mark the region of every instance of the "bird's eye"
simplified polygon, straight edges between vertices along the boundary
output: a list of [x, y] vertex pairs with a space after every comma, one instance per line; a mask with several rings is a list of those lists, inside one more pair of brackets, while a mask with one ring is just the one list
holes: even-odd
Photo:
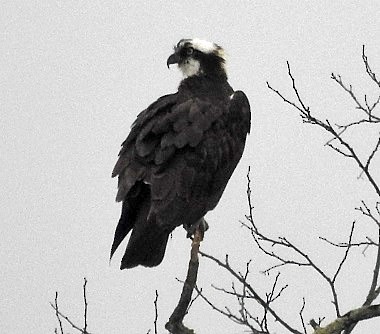
[[188, 47], [186, 50], [187, 55], [189, 55], [193, 54], [194, 50], [192, 47]]

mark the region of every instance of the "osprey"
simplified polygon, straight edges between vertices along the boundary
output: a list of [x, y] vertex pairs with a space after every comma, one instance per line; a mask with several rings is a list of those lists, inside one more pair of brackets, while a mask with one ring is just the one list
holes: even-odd
[[190, 235], [199, 224], [205, 225], [203, 217], [217, 205], [229, 180], [243, 153], [246, 137], [250, 130], [250, 107], [246, 95], [240, 91], [234, 91], [227, 81], [224, 52], [220, 45], [199, 39], [181, 39], [174, 48], [174, 52], [167, 60], [167, 66], [176, 63], [184, 75], [177, 92], [161, 97], [138, 115], [127, 138], [123, 143], [112, 176], [118, 176], [118, 189], [116, 200], [122, 202], [122, 210], [120, 219], [117, 225], [111, 250], [111, 257], [124, 238], [132, 231], [120, 268], [130, 268], [140, 265], [151, 267], [159, 265], [163, 259], [169, 235], [176, 227], [183, 225]]

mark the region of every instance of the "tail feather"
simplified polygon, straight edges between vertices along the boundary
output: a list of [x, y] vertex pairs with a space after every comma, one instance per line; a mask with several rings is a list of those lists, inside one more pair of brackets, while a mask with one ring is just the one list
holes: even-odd
[[132, 268], [138, 265], [142, 265], [148, 267], [154, 267], [161, 263], [164, 256], [170, 231], [164, 229], [156, 224], [154, 215], [148, 219], [148, 215], [150, 208], [151, 199], [149, 186], [143, 183], [135, 184], [133, 191], [134, 195], [123, 201], [122, 213], [115, 232], [114, 239], [111, 249], [111, 258], [120, 244], [130, 231], [132, 231], [124, 256], [123, 256], [120, 269]]
[[131, 219], [127, 219], [128, 214], [130, 210], [129, 209], [129, 205], [127, 201], [124, 201], [122, 207], [122, 213], [115, 231], [113, 244], [112, 245], [110, 255], [110, 259], [111, 259], [114, 253], [120, 244], [124, 239], [133, 227], [133, 220]]
[[133, 230], [124, 255], [122, 260], [120, 269], [132, 268], [138, 265], [142, 265], [148, 267], [153, 267], [158, 265], [162, 262], [165, 252], [168, 239], [170, 233], [157, 226], [153, 221], [147, 224], [152, 226], [147, 226], [143, 229], [139, 228]]

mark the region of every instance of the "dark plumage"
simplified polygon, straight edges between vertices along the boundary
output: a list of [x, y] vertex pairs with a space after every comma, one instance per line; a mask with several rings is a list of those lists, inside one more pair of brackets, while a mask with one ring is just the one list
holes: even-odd
[[186, 77], [181, 83], [177, 93], [161, 97], [138, 115], [127, 138], [124, 142], [112, 175], [119, 177], [116, 201], [123, 201], [121, 216], [117, 226], [111, 252], [111, 256], [128, 233], [132, 231], [121, 265], [121, 269], [134, 267], [140, 265], [151, 267], [160, 264], [163, 259], [169, 234], [179, 225], [189, 227], [200, 221], [207, 212], [215, 208], [243, 152], [246, 136], [250, 128], [250, 104], [242, 91], [234, 91], [228, 83], [224, 65], [223, 49], [212, 43], [195, 39], [193, 40], [181, 40], [174, 48], [175, 53], [168, 58], [168, 66], [176, 62]]

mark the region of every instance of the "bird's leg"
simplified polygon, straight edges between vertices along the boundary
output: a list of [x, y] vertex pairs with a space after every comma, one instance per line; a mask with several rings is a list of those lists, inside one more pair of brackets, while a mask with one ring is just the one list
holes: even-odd
[[187, 238], [192, 238], [192, 237], [197, 229], [198, 227], [203, 236], [205, 231], [207, 231], [209, 227], [209, 226], [205, 219], [203, 217], [200, 219], [195, 223], [191, 225], [183, 225], [184, 228], [187, 232]]

